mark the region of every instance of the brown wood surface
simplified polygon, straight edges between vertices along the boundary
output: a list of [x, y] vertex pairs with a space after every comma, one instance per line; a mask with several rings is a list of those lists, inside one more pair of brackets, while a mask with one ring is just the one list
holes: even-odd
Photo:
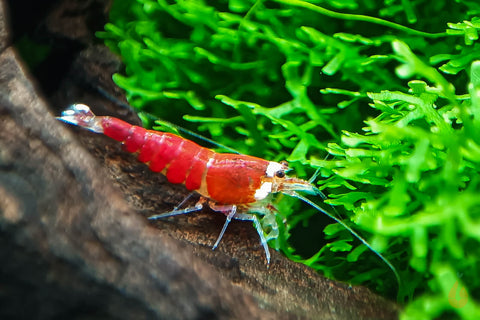
[[[114, 114], [132, 122], [139, 121], [129, 109], [113, 103], [100, 94], [99, 90], [123, 100], [121, 93], [112, 83], [111, 76], [121, 65], [102, 45], [90, 45], [89, 27], [81, 18], [95, 9], [105, 16], [107, 1], [60, 1], [45, 19], [51, 33], [68, 32], [68, 27], [60, 28], [59, 24], [68, 22], [67, 16], [75, 16], [75, 34], [68, 35], [83, 45], [66, 70], [57, 88], [48, 94], [42, 92], [42, 86], [25, 68], [12, 46], [0, 19], [0, 319], [93, 319], [393, 319], [397, 318], [398, 306], [361, 287], [353, 287], [324, 278], [308, 268], [285, 259], [280, 253], [272, 252], [271, 268], [266, 268], [263, 249], [250, 222], [236, 222], [231, 224], [217, 251], [210, 250], [223, 224], [224, 217], [211, 211], [170, 218], [164, 221], [149, 224], [145, 217], [169, 210], [189, 194], [182, 186], [169, 184], [162, 175], [153, 173], [127, 153], [114, 141], [58, 122], [54, 117], [55, 112], [72, 102], [85, 102], [100, 113]], [[0, 18], [6, 14], [0, 9]]]

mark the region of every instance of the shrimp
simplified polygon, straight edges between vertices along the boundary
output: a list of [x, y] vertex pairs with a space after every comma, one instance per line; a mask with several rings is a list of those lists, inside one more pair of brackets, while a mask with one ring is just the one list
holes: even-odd
[[[164, 174], [170, 183], [184, 184], [187, 189], [198, 193], [201, 197], [195, 206], [182, 209], [177, 208], [169, 212], [151, 216], [147, 219], [154, 220], [201, 210], [206, 206], [226, 216], [226, 221], [212, 249], [217, 247], [232, 219], [252, 221], [258, 234], [266, 256], [267, 264], [270, 265], [270, 253], [265, 235], [257, 214], [268, 214], [276, 211], [267, 198], [270, 194], [283, 193], [300, 199], [331, 218], [348, 230], [392, 268], [394, 267], [380, 254], [376, 251], [359, 235], [342, 221], [297, 192], [302, 192], [324, 196], [310, 181], [287, 176], [288, 166], [287, 162], [274, 162], [252, 156], [229, 153], [218, 153], [174, 134], [150, 130], [130, 124], [117, 118], [106, 116], [95, 116], [88, 106], [81, 104], [73, 104], [58, 117], [59, 120], [82, 127], [97, 133], [101, 133], [122, 143], [127, 151], [138, 154], [138, 160], [147, 164], [152, 171]], [[268, 219], [273, 221], [270, 239], [278, 234], [275, 219]]]

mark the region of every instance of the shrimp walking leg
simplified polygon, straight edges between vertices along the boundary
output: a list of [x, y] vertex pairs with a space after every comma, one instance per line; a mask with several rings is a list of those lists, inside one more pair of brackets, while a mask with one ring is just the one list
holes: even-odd
[[228, 206], [211, 206], [212, 210], [216, 211], [227, 212], [228, 212], [225, 223], [215, 243], [212, 248], [213, 251], [216, 247], [217, 247], [223, 236], [225, 232], [228, 225], [233, 217], [235, 217], [237, 210], [237, 206], [235, 205], [232, 205]]
[[[261, 224], [257, 216], [258, 215], [239, 212], [237, 205], [220, 205], [210, 204], [210, 208], [215, 211], [223, 212], [227, 216], [223, 227], [212, 249], [213, 250], [217, 247], [221, 240], [225, 232], [227, 227], [232, 219], [252, 221], [258, 234], [260, 238], [261, 245], [263, 246], [266, 256], [267, 264], [271, 263], [270, 262], [270, 253], [265, 235]], [[267, 206], [267, 207], [258, 205], [260, 206], [250, 206], [248, 210], [262, 214], [267, 214], [276, 209], [272, 206]]]
[[267, 263], [269, 266], [270, 262], [270, 252], [268, 246], [267, 241], [265, 237], [263, 229], [259, 220], [257, 216], [253, 214], [237, 213], [235, 217], [235, 219], [242, 220], [246, 220], [253, 221], [256, 230], [260, 238], [261, 245], [262, 245], [265, 251]]
[[173, 211], [175, 211], [179, 209], [194, 195], [195, 195], [195, 192], [190, 192], [192, 193], [189, 193], [176, 207], [175, 206]]
[[172, 210], [172, 211], [160, 214], [154, 215], [153, 215], [147, 218], [150, 220], [155, 220], [164, 218], [177, 215], [186, 214], [193, 212], [199, 211], [203, 209], [203, 204], [202, 202], [198, 202], [194, 207], [190, 207], [183, 209]]

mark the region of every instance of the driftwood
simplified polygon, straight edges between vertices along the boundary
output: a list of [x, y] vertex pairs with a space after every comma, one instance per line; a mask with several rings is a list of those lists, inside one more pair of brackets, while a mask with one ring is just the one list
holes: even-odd
[[[70, 318], [175, 319], [396, 319], [398, 307], [366, 289], [328, 280], [304, 266], [292, 262], [273, 251], [270, 269], [266, 267], [263, 250], [251, 222], [232, 222], [217, 251], [211, 249], [225, 218], [210, 211], [169, 219], [153, 224], [147, 222], [146, 216], [169, 210], [189, 194], [183, 187], [169, 184], [162, 175], [152, 173], [132, 156], [122, 151], [120, 146], [104, 137], [70, 127], [58, 122], [53, 115], [54, 110], [42, 95], [36, 80], [32, 79], [9, 42], [4, 19], [0, 20], [0, 318], [33, 319]], [[80, 100], [133, 122], [138, 121], [130, 110], [116, 106], [88, 88], [100, 88], [117, 97], [121, 94], [110, 81], [111, 69], [119, 66], [118, 61], [97, 45], [80, 53], [58, 89], [48, 98], [60, 107]], [[98, 3], [98, 1], [64, 1], [55, 10], [61, 10], [62, 5], [75, 9], [75, 3]], [[52, 14], [49, 19], [65, 16]], [[0, 9], [0, 19], [6, 12]]]

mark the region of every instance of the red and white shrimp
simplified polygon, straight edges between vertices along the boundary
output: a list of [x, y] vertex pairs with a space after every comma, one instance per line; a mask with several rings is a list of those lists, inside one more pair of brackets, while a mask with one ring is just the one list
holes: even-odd
[[68, 123], [80, 126], [97, 133], [101, 133], [123, 143], [127, 152], [138, 153], [138, 160], [148, 164], [152, 171], [164, 173], [170, 183], [183, 183], [189, 191], [195, 191], [200, 194], [201, 198], [194, 207], [173, 211], [148, 217], [152, 220], [201, 210], [206, 203], [212, 210], [224, 213], [227, 218], [222, 230], [213, 248], [217, 247], [231, 219], [250, 220], [254, 223], [266, 255], [267, 263], [270, 263], [270, 255], [265, 235], [257, 215], [251, 213], [268, 213], [275, 209], [262, 201], [272, 193], [282, 192], [293, 195], [297, 191], [304, 191], [315, 194], [317, 190], [310, 182], [287, 176], [288, 166], [286, 162], [279, 163], [247, 155], [224, 153], [218, 153], [171, 133], [148, 130], [141, 127], [132, 125], [117, 118], [106, 116], [95, 116], [87, 105], [81, 104], [74, 104], [62, 113], [58, 119]]
[[298, 193], [300, 191], [324, 196], [310, 181], [289, 177], [285, 174], [289, 169], [286, 162], [274, 162], [251, 156], [231, 153], [217, 153], [186, 139], [170, 133], [148, 130], [128, 123], [117, 118], [106, 116], [95, 116], [87, 105], [81, 104], [74, 104], [64, 111], [58, 119], [68, 123], [80, 126], [97, 133], [102, 133], [122, 143], [127, 151], [138, 154], [138, 160], [148, 164], [152, 171], [164, 173], [170, 183], [183, 183], [187, 189], [198, 193], [202, 196], [194, 207], [179, 209], [149, 217], [152, 220], [201, 210], [206, 204], [214, 211], [223, 212], [226, 216], [226, 221], [212, 249], [216, 249], [230, 221], [234, 219], [253, 221], [265, 251], [267, 263], [270, 264], [270, 253], [262, 226], [256, 214], [271, 214], [274, 219], [268, 219], [272, 230], [268, 236], [272, 239], [279, 234], [274, 217], [275, 209], [266, 198], [271, 194], [280, 192], [300, 199], [339, 223], [382, 259], [393, 271], [398, 280], [398, 275], [394, 267], [380, 253], [375, 250], [359, 235], [342, 221]]

